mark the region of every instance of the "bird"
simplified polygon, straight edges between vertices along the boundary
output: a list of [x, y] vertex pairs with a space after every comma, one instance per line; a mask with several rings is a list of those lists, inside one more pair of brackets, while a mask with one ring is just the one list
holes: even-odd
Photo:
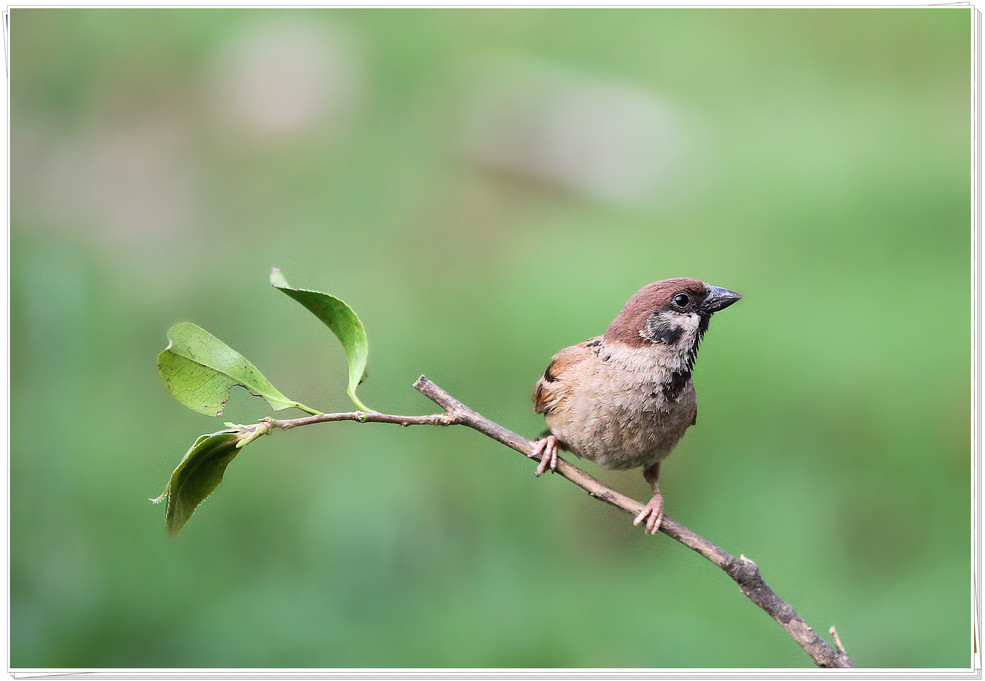
[[663, 499], [658, 486], [661, 461], [668, 456], [690, 426], [696, 424], [697, 404], [692, 374], [700, 342], [708, 328], [711, 316], [737, 302], [741, 294], [692, 278], [680, 277], [656, 281], [643, 287], [631, 297], [604, 333], [558, 352], [535, 385], [532, 398], [535, 413], [543, 413], [548, 429], [528, 456], [541, 459], [535, 475], [556, 470], [559, 448], [593, 461], [608, 469], [622, 470], [640, 467], [653, 492], [651, 499], [634, 519], [634, 526], [645, 522], [645, 533], [657, 534], [663, 518]]

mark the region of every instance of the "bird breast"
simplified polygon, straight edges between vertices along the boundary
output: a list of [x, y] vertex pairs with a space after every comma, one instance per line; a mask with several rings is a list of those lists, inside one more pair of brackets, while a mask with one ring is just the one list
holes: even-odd
[[563, 377], [556, 406], [545, 414], [547, 424], [551, 431], [566, 447], [577, 455], [594, 461], [609, 469], [625, 469], [648, 465], [667, 456], [693, 422], [696, 411], [696, 397], [693, 382], [688, 374], [683, 387], [674, 392], [666, 390], [675, 367], [668, 364], [669, 357], [656, 346], [633, 348], [620, 343], [602, 343], [591, 357], [569, 368]]

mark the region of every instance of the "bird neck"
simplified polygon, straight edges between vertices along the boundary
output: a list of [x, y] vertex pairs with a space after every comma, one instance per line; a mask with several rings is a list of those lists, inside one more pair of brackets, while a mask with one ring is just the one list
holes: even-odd
[[691, 380], [693, 369], [701, 339], [707, 329], [707, 318], [703, 318], [689, 338], [681, 338], [680, 342], [671, 344], [652, 342], [628, 344], [618, 339], [609, 338], [608, 334], [602, 339], [598, 354], [602, 360], [620, 367], [639, 376], [640, 380], [657, 384], [666, 399], [674, 400], [682, 393]]

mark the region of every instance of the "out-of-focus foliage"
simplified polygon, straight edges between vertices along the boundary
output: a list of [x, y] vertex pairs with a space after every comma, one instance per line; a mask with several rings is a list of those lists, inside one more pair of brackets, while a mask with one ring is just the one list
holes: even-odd
[[[409, 386], [421, 372], [493, 420], [532, 436], [544, 425], [530, 410], [529, 389], [555, 350], [601, 332], [631, 293], [652, 280], [686, 274], [740, 291], [744, 300], [715, 319], [696, 366], [701, 418], [662, 469], [667, 514], [760, 565], [768, 582], [821, 631], [833, 623], [859, 666], [967, 667], [971, 655], [970, 518], [970, 8], [866, 10], [13, 10], [11, 18], [11, 662], [14, 667], [221, 667], [498, 666], [650, 667], [809, 666], [809, 658], [715, 568], [665, 537], [647, 538], [624, 517], [556, 478], [534, 479], [532, 463], [465, 429], [408, 429], [341, 423], [273, 434], [247, 449], [176, 542], [168, 541], [153, 497], [196, 434], [216, 430], [216, 420], [188, 413], [162, 387], [154, 361], [175, 321], [198, 322], [249, 357], [273, 383], [317, 410], [348, 410], [346, 361], [307, 316], [265, 283], [271, 264], [352, 304], [371, 330], [374, 351], [360, 395], [378, 410], [420, 414], [434, 408]], [[648, 489], [638, 472], [609, 473], [585, 464], [610, 484], [643, 499]], [[243, 424], [266, 413], [260, 400], [231, 400], [224, 416]]]

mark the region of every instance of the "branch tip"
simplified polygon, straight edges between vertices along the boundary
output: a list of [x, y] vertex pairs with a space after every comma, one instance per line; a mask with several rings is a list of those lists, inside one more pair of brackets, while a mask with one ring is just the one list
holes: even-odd
[[847, 656], [847, 652], [844, 647], [836, 630], [835, 626], [832, 625], [829, 629], [829, 633], [830, 633], [834, 640], [837, 651], [841, 654]]

